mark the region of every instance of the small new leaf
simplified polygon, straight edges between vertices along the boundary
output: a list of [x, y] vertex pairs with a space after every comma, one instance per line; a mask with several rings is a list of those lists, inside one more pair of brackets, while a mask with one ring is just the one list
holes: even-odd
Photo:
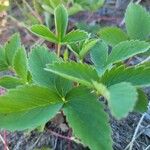
[[62, 5], [58, 5], [55, 10], [54, 12], [55, 20], [56, 34], [58, 38], [59, 43], [61, 43], [61, 42], [65, 35], [67, 30], [68, 22], [68, 14], [66, 8]]
[[88, 37], [88, 33], [82, 30], [74, 30], [72, 31], [65, 35], [65, 36], [62, 41], [62, 43], [68, 43], [66, 44], [72, 43], [79, 42], [87, 39]]
[[40, 37], [51, 42], [58, 43], [58, 40], [54, 34], [54, 33], [49, 30], [49, 28], [43, 25], [33, 25], [31, 28], [31, 32]]

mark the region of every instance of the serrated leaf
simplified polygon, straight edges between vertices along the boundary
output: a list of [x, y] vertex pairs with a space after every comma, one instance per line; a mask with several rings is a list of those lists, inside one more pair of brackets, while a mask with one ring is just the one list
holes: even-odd
[[130, 41], [125, 41], [118, 44], [114, 47], [113, 47], [112, 51], [109, 56], [108, 59], [108, 60], [107, 64], [111, 64], [119, 62], [127, 59], [135, 55], [146, 52], [147, 51], [150, 49], [150, 44], [147, 42], [141, 41], [135, 40], [137, 41], [132, 40]]
[[66, 33], [67, 28], [68, 24], [68, 14], [66, 8], [62, 5], [58, 5], [55, 10], [54, 13], [55, 21], [56, 33], [58, 37], [59, 42], [61, 42], [63, 39]]
[[17, 77], [7, 76], [2, 76], [4, 77], [0, 77], [0, 86], [1, 86], [7, 89], [16, 88], [18, 86], [23, 84], [20, 79], [16, 78]]
[[11, 66], [13, 65], [13, 61], [15, 53], [18, 49], [19, 48], [21, 47], [21, 43], [19, 34], [14, 34], [8, 41], [5, 46], [5, 53], [8, 64]]
[[31, 28], [31, 32], [40, 37], [51, 42], [58, 43], [58, 40], [54, 34], [54, 33], [49, 30], [49, 28], [43, 25], [33, 25]]
[[85, 41], [82, 46], [82, 48], [79, 53], [80, 58], [84, 58], [87, 53], [91, 50], [91, 48], [95, 46], [95, 44], [99, 41], [96, 39], [92, 39]]
[[142, 113], [146, 112], [148, 108], [148, 98], [144, 92], [143, 90], [139, 89], [138, 90], [138, 100], [134, 108], [134, 111]]
[[150, 16], [149, 12], [147, 12], [145, 8], [144, 8], [140, 5], [132, 3], [130, 3], [126, 11], [125, 17], [125, 21], [128, 34], [132, 40], [133, 39], [145, 40], [149, 37], [150, 33]]
[[[37, 46], [39, 47], [34, 48], [31, 52], [29, 56], [29, 67], [32, 77], [33, 80], [36, 84], [48, 87], [50, 87], [56, 90], [61, 96], [61, 94], [64, 95], [66, 94], [69, 84], [71, 89], [71, 85], [70, 81], [63, 79], [65, 80], [59, 79], [61, 78], [52, 73], [45, 71], [44, 68], [46, 68], [46, 64], [53, 64], [55, 62], [59, 62], [60, 60], [56, 55], [55, 53], [49, 52], [48, 53], [48, 49], [42, 46]], [[59, 84], [62, 83], [64, 84]], [[65, 93], [62, 93], [63, 92]]]
[[100, 41], [96, 43], [96, 44], [92, 49], [90, 54], [92, 62], [93, 62], [98, 73], [102, 74], [104, 70], [104, 68], [106, 65], [107, 60], [108, 56], [108, 46], [104, 43], [106, 42]]
[[30, 54], [29, 55], [29, 69], [31, 73], [33, 80], [35, 83], [43, 86], [52, 87], [54, 86], [54, 82], [53, 79], [54, 75], [44, 70], [44, 69], [46, 66], [46, 64], [51, 64], [55, 62], [59, 61], [59, 59], [56, 55], [56, 54], [51, 52], [51, 54], [46, 47], [42, 46], [38, 46], [38, 47], [33, 48]]
[[67, 94], [66, 99], [69, 102], [65, 104], [63, 109], [69, 124], [72, 128], [73, 130], [73, 134], [78, 138], [86, 145], [89, 146], [90, 149], [95, 150], [112, 150], [111, 130], [109, 126], [109, 122], [108, 117], [103, 108], [101, 103], [98, 101], [96, 96], [92, 94], [91, 93], [90, 91], [83, 87], [77, 87], [72, 90]]
[[16, 51], [13, 62], [13, 66], [18, 76], [26, 83], [27, 81], [28, 72], [27, 61], [27, 57], [26, 52], [24, 47], [23, 47], [21, 48], [20, 48]]
[[4, 47], [3, 49], [0, 45], [0, 71], [3, 71], [8, 69], [7, 58], [6, 60], [5, 54]]
[[85, 40], [88, 38], [88, 33], [84, 31], [80, 30], [74, 30], [72, 31], [65, 35], [65, 36], [62, 41], [62, 43], [67, 43], [67, 44], [71, 43], [78, 42]]
[[125, 82], [122, 82], [111, 86], [108, 88], [110, 93], [110, 99], [108, 101], [109, 106], [111, 111], [113, 115], [114, 116], [118, 119], [120, 119], [127, 116], [129, 112], [131, 112], [133, 110], [137, 100], [138, 95], [135, 87], [133, 86], [129, 83]]
[[128, 40], [128, 38], [127, 34], [120, 29], [121, 28], [113, 27], [106, 27], [102, 29], [101, 29], [98, 34], [99, 34], [101, 39], [102, 39], [106, 42], [111, 46], [114, 46], [120, 43], [120, 42]]
[[69, 80], [75, 81], [87, 86], [91, 87], [92, 85], [92, 81], [98, 81], [99, 79], [98, 75], [97, 74], [95, 69], [90, 66], [86, 64], [82, 64], [73, 62], [66, 62], [62, 63], [56, 63], [51, 65], [47, 65], [47, 66], [46, 70], [51, 72], [57, 75], [61, 75], [60, 76], [65, 78]]
[[144, 86], [149, 86], [150, 84], [150, 68], [146, 68], [142, 66], [137, 67], [133, 67], [125, 68], [124, 66], [121, 66], [113, 68], [109, 71], [106, 71], [104, 75], [102, 77], [101, 82], [108, 86], [122, 82], [129, 82], [133, 84], [131, 85], [143, 87]]
[[16, 89], [12, 90], [11, 90], [5, 95], [0, 97], [0, 124], [0, 128], [3, 129], [12, 130], [10, 131], [21, 130], [32, 129], [39, 126], [44, 124], [55, 116], [62, 106], [62, 103], [60, 98], [57, 94], [57, 93], [50, 89], [42, 87], [34, 86], [23, 86], [25, 87], [20, 87]]

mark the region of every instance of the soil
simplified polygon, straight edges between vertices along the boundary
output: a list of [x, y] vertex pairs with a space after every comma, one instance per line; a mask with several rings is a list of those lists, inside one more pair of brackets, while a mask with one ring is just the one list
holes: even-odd
[[[11, 132], [5, 132], [6, 136], [7, 144], [10, 150], [25, 150], [44, 149], [63, 150], [89, 150], [88, 148], [84, 147], [80, 144], [70, 141], [69, 137], [71, 136], [71, 129], [66, 126], [65, 119], [59, 113], [56, 118], [52, 121], [48, 123], [43, 131], [37, 131], [37, 130], [30, 132], [29, 131], [25, 133], [21, 132], [9, 133]], [[83, 12], [78, 14], [74, 17], [69, 18], [73, 22], [85, 20], [90, 24], [96, 24], [101, 26], [106, 25], [111, 26], [109, 25], [114, 25], [119, 26], [123, 18], [125, 10], [130, 0], [106, 0], [104, 7], [95, 13], [88, 13]], [[124, 150], [131, 141], [138, 123], [141, 118], [143, 114], [131, 113], [128, 117], [119, 121], [115, 120], [111, 115], [110, 123], [113, 131], [112, 137], [114, 142], [114, 150]], [[30, 47], [30, 45], [37, 41], [37, 38], [28, 33], [28, 31], [22, 28], [22, 24], [15, 20], [8, 19], [7, 25], [7, 29], [5, 28], [3, 32], [0, 36], [1, 41], [0, 42], [1, 43], [5, 42], [12, 33], [18, 31], [21, 33], [23, 43], [26, 43], [28, 50]], [[145, 116], [139, 128], [138, 135], [137, 139], [134, 142], [133, 150], [150, 150], [150, 108], [146, 113], [145, 111]], [[142, 0], [141, 4], [142, 3], [146, 8], [150, 10], [150, 0]], [[0, 141], [0, 150], [4, 149], [4, 144]], [[145, 89], [150, 99], [150, 89]], [[1, 131], [1, 134], [4, 138], [4, 131]], [[0, 93], [5, 91], [4, 90], [0, 90]], [[49, 45], [47, 46], [53, 47], [53, 45]], [[133, 59], [133, 63], [135, 62]], [[43, 41], [38, 41], [41, 42]]]

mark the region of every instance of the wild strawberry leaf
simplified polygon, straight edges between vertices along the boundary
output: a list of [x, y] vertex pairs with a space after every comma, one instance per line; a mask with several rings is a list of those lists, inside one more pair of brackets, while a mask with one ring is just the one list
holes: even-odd
[[34, 86], [30, 86], [18, 87], [17, 89], [11, 90], [5, 95], [4, 96], [0, 96], [0, 124], [0, 128], [3, 129], [12, 130], [10, 131], [21, 130], [32, 129], [39, 126], [44, 124], [55, 116], [62, 106], [62, 101], [58, 95], [57, 94], [57, 93], [50, 89], [42, 87], [35, 86], [33, 85]]
[[138, 95], [135, 87], [133, 86], [129, 83], [125, 82], [121, 82], [121, 83], [116, 84], [109, 87], [108, 89], [110, 93], [110, 99], [108, 101], [109, 106], [111, 111], [113, 115], [114, 116], [118, 119], [120, 119], [127, 116], [129, 112], [131, 112], [133, 110], [137, 100]]
[[49, 30], [49, 28], [43, 25], [33, 25], [30, 30], [31, 30], [32, 33], [42, 38], [51, 42], [58, 43], [58, 40], [54, 34], [54, 33]]
[[0, 47], [0, 71], [3, 71], [8, 69], [8, 65], [7, 60], [5, 56], [5, 53], [4, 48]]
[[150, 84], [150, 67], [144, 68], [146, 67], [141, 66], [137, 67], [133, 67], [125, 68], [124, 66], [120, 66], [118, 67], [113, 68], [109, 71], [106, 71], [104, 75], [103, 75], [101, 80], [102, 82], [103, 83], [108, 86], [122, 82], [129, 82], [133, 84], [131, 85], [138, 86], [149, 86]]
[[16, 52], [14, 56], [13, 65], [14, 68], [18, 76], [26, 83], [27, 81], [28, 72], [27, 61], [27, 57], [26, 52], [24, 47], [20, 48], [16, 51]]
[[[29, 56], [29, 69], [31, 73], [33, 81], [37, 84], [40, 85], [53, 88], [54, 89], [58, 92], [59, 92], [59, 94], [64, 96], [69, 89], [70, 88], [72, 87], [72, 83], [69, 81], [64, 79], [64, 78], [62, 79], [56, 75], [52, 73], [45, 71], [44, 68], [46, 68], [46, 64], [53, 64], [55, 62], [60, 62], [61, 60], [61, 59], [57, 57], [55, 53], [50, 52], [49, 53], [47, 48], [42, 46], [37, 46], [39, 47], [34, 48], [31, 52]], [[62, 83], [64, 84], [61, 84]]]
[[104, 40], [108, 44], [111, 46], [114, 46], [120, 43], [120, 42], [128, 40], [128, 36], [127, 35], [124, 31], [119, 28], [115, 27], [106, 27], [102, 29], [101, 29], [98, 34], [99, 34], [100, 38]]
[[13, 61], [14, 57], [15, 54], [19, 47], [20, 48], [21, 47], [21, 43], [19, 34], [14, 34], [8, 41], [5, 46], [5, 53], [8, 64], [11, 66], [13, 65]]
[[144, 91], [140, 89], [136, 90], [138, 91], [138, 102], [137, 100], [136, 104], [134, 108], [134, 111], [137, 112], [143, 113], [147, 111], [148, 107], [148, 98], [144, 92]]
[[67, 94], [66, 99], [68, 102], [65, 104], [63, 109], [69, 124], [72, 128], [73, 132], [74, 135], [82, 141], [85, 145], [89, 146], [90, 149], [95, 150], [101, 150], [99, 149], [106, 150], [112, 150], [111, 130], [109, 126], [109, 122], [108, 117], [103, 108], [102, 104], [98, 101], [96, 96], [90, 92], [91, 91], [83, 87], [78, 87], [73, 89]]
[[59, 61], [59, 59], [55, 54], [55, 53], [50, 52], [49, 53], [47, 48], [42, 46], [38, 46], [38, 47], [33, 48], [29, 55], [29, 69], [31, 73], [33, 81], [37, 84], [49, 87], [53, 87], [54, 85], [53, 79], [54, 75], [44, 70], [44, 69], [46, 66], [46, 64], [51, 64], [55, 62]]
[[66, 33], [67, 28], [68, 24], [68, 14], [66, 8], [62, 5], [58, 5], [55, 10], [54, 13], [55, 20], [56, 34], [58, 37], [59, 42], [61, 42], [63, 39]]
[[125, 41], [118, 44], [114, 47], [113, 47], [112, 51], [109, 56], [108, 59], [108, 60], [107, 64], [111, 64], [125, 60], [135, 55], [146, 52], [147, 51], [150, 49], [150, 43], [142, 41], [135, 40], [137, 41], [132, 40], [130, 41]]
[[104, 43], [106, 42], [100, 41], [98, 42], [97, 42], [95, 46], [91, 49], [91, 53], [90, 54], [92, 62], [93, 62], [98, 73], [102, 74], [106, 65], [107, 60], [108, 56], [108, 46]]
[[16, 88], [18, 86], [23, 84], [21, 80], [18, 78], [10, 76], [2, 76], [4, 77], [0, 77], [0, 86], [1, 86], [7, 89]]
[[65, 35], [65, 36], [62, 41], [62, 43], [67, 43], [67, 44], [71, 43], [78, 42], [85, 40], [88, 38], [88, 33], [82, 30], [74, 30], [72, 31]]
[[128, 34], [132, 40], [133, 39], [145, 40], [149, 37], [150, 33], [150, 13], [146, 11], [147, 10], [140, 5], [132, 3], [130, 3], [126, 11], [125, 17], [125, 21]]
[[99, 78], [95, 69], [90, 66], [86, 64], [82, 64], [73, 62], [65, 62], [61, 63], [56, 63], [51, 65], [47, 65], [47, 66], [46, 70], [60, 76], [65, 78], [69, 80], [75, 81], [87, 86], [91, 86], [93, 80], [94, 81], [98, 81], [99, 79]]

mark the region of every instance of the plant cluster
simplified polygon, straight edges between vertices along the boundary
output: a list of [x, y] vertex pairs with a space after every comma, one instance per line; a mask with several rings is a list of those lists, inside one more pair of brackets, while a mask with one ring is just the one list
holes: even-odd
[[[20, 38], [18, 34], [13, 35], [9, 41], [5, 45], [0, 48], [0, 71], [8, 70], [12, 72], [12, 76], [4, 76], [0, 78], [0, 85], [8, 90], [5, 95], [0, 96], [0, 128], [12, 131], [21, 130], [34, 129], [46, 123], [50, 120], [61, 110], [64, 114], [69, 125], [73, 130], [73, 135], [92, 150], [112, 150], [112, 146], [113, 144], [111, 136], [112, 132], [109, 123], [109, 118], [102, 100], [103, 99], [107, 100], [108, 106], [112, 115], [118, 120], [127, 116], [129, 112], [134, 111], [142, 112], [146, 111], [148, 100], [142, 88], [150, 85], [150, 68], [149, 63], [139, 64], [135, 66], [127, 66], [124, 62], [136, 55], [147, 52], [150, 48], [149, 38], [150, 32], [149, 14], [140, 6], [132, 3], [127, 7], [126, 17], [126, 21], [128, 36], [119, 29], [115, 28], [104, 29], [100, 32], [102, 39], [92, 38], [87, 32], [80, 30], [74, 30], [67, 33], [68, 19], [68, 13], [63, 5], [58, 5], [54, 11], [55, 25], [55, 32], [53, 32], [43, 25], [35, 25], [30, 28], [31, 32], [44, 39], [57, 45], [57, 55], [49, 50], [46, 46], [42, 46], [38, 45], [31, 49], [29, 54], [26, 53], [24, 46], [20, 43]], [[73, 52], [76, 57], [76, 61], [70, 60], [67, 53], [61, 54], [63, 48], [67, 48]], [[145, 27], [143, 32], [137, 33], [139, 23], [144, 23]], [[92, 64], [87, 64], [84, 60], [89, 52]], [[134, 24], [134, 29], [132, 19], [143, 19], [144, 21]], [[134, 10], [138, 10], [140, 13], [135, 15]], [[109, 45], [113, 49], [109, 52]], [[146, 13], [148, 18], [143, 17]]]

